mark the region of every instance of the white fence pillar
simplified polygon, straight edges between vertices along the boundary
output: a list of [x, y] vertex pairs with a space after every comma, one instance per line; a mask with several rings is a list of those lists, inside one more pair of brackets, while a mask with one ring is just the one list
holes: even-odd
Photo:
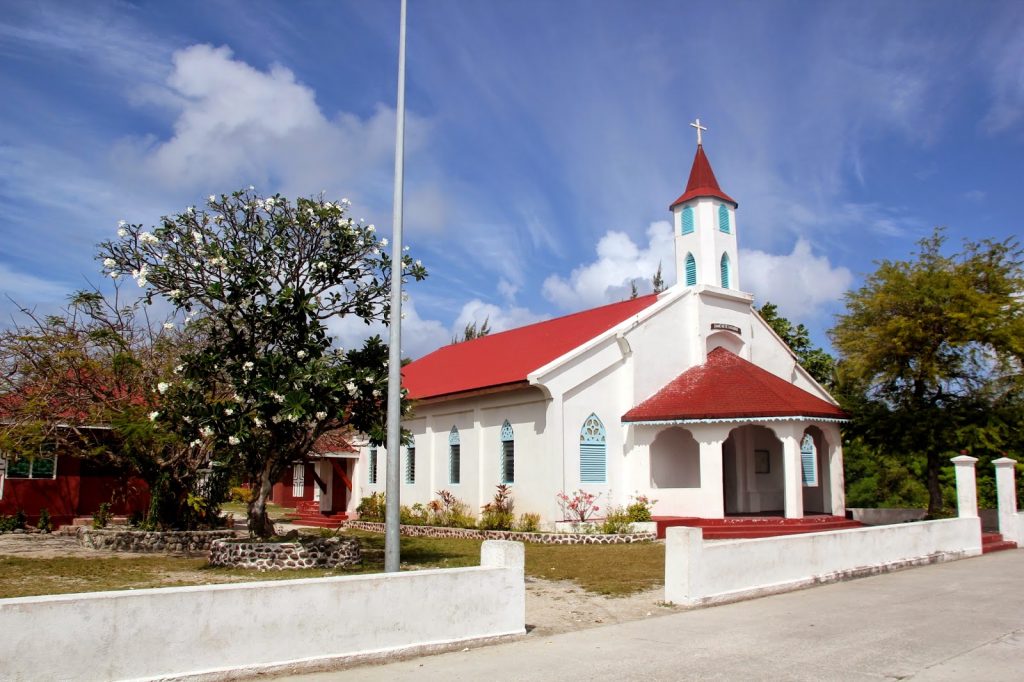
[[1021, 535], [1021, 530], [1019, 516], [1017, 512], [1017, 501], [1015, 477], [1016, 460], [1005, 457], [993, 461], [996, 471], [999, 529], [1005, 539], [1021, 544], [1024, 539]]
[[951, 459], [955, 466], [956, 485], [957, 491], [958, 517], [978, 517], [978, 511], [975, 466], [977, 458], [967, 455], [961, 455]]

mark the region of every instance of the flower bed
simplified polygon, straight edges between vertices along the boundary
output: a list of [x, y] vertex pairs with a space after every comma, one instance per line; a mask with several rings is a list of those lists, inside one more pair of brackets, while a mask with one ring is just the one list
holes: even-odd
[[190, 531], [150, 531], [119, 529], [93, 529], [84, 527], [77, 530], [79, 544], [93, 549], [143, 553], [181, 552], [186, 553], [195, 553], [206, 552], [214, 541], [237, 537], [234, 530]]
[[[505, 531], [430, 526], [400, 525], [400, 534], [408, 536], [443, 538], [494, 539], [519, 541], [528, 543], [577, 545], [582, 544], [625, 544], [655, 540], [655, 534], [647, 532], [609, 535], [588, 533], [561, 533]], [[385, 523], [354, 520], [344, 522], [343, 527], [373, 532], [384, 533]]]
[[301, 542], [234, 542], [226, 540], [215, 540], [210, 549], [210, 564], [214, 566], [226, 566], [262, 570], [277, 570], [311, 568], [330, 568], [354, 566], [361, 562], [361, 553], [358, 539], [332, 537], [312, 539]]

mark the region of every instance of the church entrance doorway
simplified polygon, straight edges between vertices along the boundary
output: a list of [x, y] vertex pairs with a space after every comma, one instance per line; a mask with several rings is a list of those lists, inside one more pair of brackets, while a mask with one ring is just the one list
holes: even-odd
[[722, 446], [723, 468], [723, 490], [725, 515], [764, 514], [780, 514], [785, 505], [785, 491], [783, 471], [783, 444], [769, 428], [757, 425], [746, 425], [733, 429]]

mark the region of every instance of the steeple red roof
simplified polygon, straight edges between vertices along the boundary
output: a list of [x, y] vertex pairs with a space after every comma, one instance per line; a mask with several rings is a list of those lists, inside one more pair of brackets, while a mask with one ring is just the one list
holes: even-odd
[[700, 197], [713, 197], [718, 198], [737, 206], [737, 202], [721, 190], [708, 160], [703, 150], [702, 145], [698, 144], [685, 192], [671, 204], [670, 210], [681, 203]]
[[719, 346], [709, 353], [705, 364], [689, 369], [670, 382], [657, 393], [630, 410], [621, 419], [625, 422], [781, 417], [803, 417], [835, 419], [844, 419], [848, 416], [842, 409], [784, 380]]

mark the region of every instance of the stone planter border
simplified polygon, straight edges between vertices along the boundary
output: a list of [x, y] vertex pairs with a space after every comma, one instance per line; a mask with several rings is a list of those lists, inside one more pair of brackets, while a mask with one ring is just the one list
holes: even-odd
[[[539, 544], [561, 544], [570, 545], [593, 544], [628, 544], [655, 540], [655, 533], [638, 533], [615, 535], [576, 533], [559, 533], [543, 532], [531, 533], [515, 531], [484, 530], [459, 528], [426, 526], [400, 525], [400, 534], [408, 536], [443, 538], [494, 539], [516, 541]], [[384, 533], [384, 523], [354, 520], [344, 522], [342, 527], [374, 532]]]
[[80, 527], [76, 532], [79, 544], [92, 549], [140, 553], [159, 553], [170, 552], [193, 553], [206, 553], [210, 548], [212, 543], [217, 540], [237, 537], [234, 530], [190, 531], [151, 531], [116, 529], [96, 529]]
[[236, 542], [225, 540], [215, 540], [210, 549], [210, 565], [261, 570], [275, 570], [350, 567], [361, 563], [361, 552], [358, 540], [354, 538], [331, 537], [307, 540], [303, 542]]

